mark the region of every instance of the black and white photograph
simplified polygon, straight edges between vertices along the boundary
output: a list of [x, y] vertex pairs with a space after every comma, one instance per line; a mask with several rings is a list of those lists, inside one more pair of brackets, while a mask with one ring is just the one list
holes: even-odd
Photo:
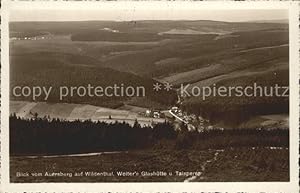
[[298, 128], [291, 127], [291, 118], [299, 119], [291, 108], [298, 108], [299, 104], [292, 101], [291, 76], [295, 76], [298, 63], [291, 63], [291, 31], [290, 10], [285, 7], [273, 9], [235, 8], [197, 9], [197, 7], [169, 9], [120, 8], [114, 10], [94, 7], [86, 10], [81, 7], [67, 9], [46, 7], [38, 9], [14, 9], [8, 13], [7, 31], [8, 45], [6, 69], [9, 69], [7, 79], [9, 93], [7, 118], [8, 168], [10, 184], [68, 183], [173, 182], [189, 182], [195, 184], [209, 182], [272, 182], [289, 183], [293, 181], [294, 161], [291, 157], [291, 141]]

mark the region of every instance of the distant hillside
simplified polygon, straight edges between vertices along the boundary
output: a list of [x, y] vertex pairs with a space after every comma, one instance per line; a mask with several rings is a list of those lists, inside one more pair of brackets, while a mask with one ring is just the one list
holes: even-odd
[[249, 31], [267, 29], [276, 28], [278, 27], [283, 28], [287, 28], [287, 24], [266, 23], [236, 22], [226, 22], [203, 20], [194, 21], [184, 20], [172, 21], [174, 20], [146, 20], [142, 21], [126, 21], [122, 22], [110, 21], [77, 21], [55, 22], [10, 22], [9, 26], [11, 31], [16, 32], [43, 32], [47, 31], [53, 34], [72, 34], [80, 32], [83, 33], [87, 32], [91, 30], [100, 30], [104, 28], [108, 28], [116, 30], [126, 33], [132, 32], [151, 33], [157, 34], [158, 33], [168, 31], [174, 29], [192, 29], [198, 31], [209, 32], [213, 32], [219, 30], [226, 32]]
[[[153, 86], [154, 80], [171, 83], [174, 89], [179, 88], [181, 84], [190, 84], [200, 86], [208, 86], [214, 84], [238, 85], [260, 81], [265, 85], [269, 86], [275, 83], [282, 85], [288, 85], [289, 55], [289, 32], [287, 23], [233, 22], [203, 21], [135, 21], [125, 22], [103, 21], [57, 22], [11, 22], [10, 27], [12, 40], [10, 45], [11, 63], [11, 78], [13, 85], [37, 85], [42, 84], [58, 86], [62, 84], [73, 85], [92, 83], [103, 85], [107, 85], [111, 83], [121, 83], [137, 85], [143, 84], [147, 87], [149, 95], [142, 100], [138, 98], [105, 98], [93, 101], [87, 98], [79, 98], [65, 101], [63, 102], [88, 103], [96, 105], [114, 107], [126, 103], [149, 107], [166, 108], [176, 103], [176, 97], [175, 92], [153, 92]], [[228, 119], [218, 114], [226, 114], [233, 117], [249, 108], [253, 109], [245, 117], [255, 116], [266, 112], [257, 109], [261, 107], [270, 108], [269, 114], [288, 112], [286, 99], [265, 100], [260, 98], [242, 99], [237, 100], [233, 98], [227, 99], [217, 98], [208, 100], [204, 102], [196, 97], [184, 99], [183, 107], [189, 111], [203, 114], [203, 107], [206, 114], [213, 119]], [[37, 38], [24, 39], [25, 36]], [[219, 116], [213, 116], [215, 112]]]
[[[82, 97], [77, 95], [65, 97], [61, 102], [59, 99], [59, 87], [64, 86], [70, 87], [74, 86], [78, 87], [81, 86], [85, 87], [89, 84], [94, 87], [99, 86], [103, 87], [112, 86], [115, 84], [135, 87], [140, 86], [144, 86], [146, 90], [145, 92], [147, 97], [141, 97], [144, 102], [144, 105], [147, 106], [146, 100], [154, 101], [163, 105], [172, 104], [176, 99], [175, 93], [162, 91], [158, 94], [154, 92], [152, 87], [155, 81], [149, 78], [143, 78], [129, 73], [117, 71], [109, 68], [104, 68], [97, 65], [97, 60], [85, 56], [81, 56], [63, 53], [49, 52], [38, 52], [27, 54], [17, 53], [11, 52], [10, 67], [11, 73], [10, 77], [11, 81], [11, 89], [15, 86], [39, 86], [54, 87], [47, 101], [48, 102], [58, 102], [81, 103], [91, 104], [100, 106], [111, 107], [117, 107], [123, 105], [123, 103], [131, 99], [131, 97], [111, 96], [91, 97], [86, 94], [86, 95]], [[19, 100], [30, 100], [30, 97], [15, 97], [11, 95], [12, 99]], [[37, 101], [43, 101], [43, 97], [38, 97]]]
[[289, 22], [289, 20], [287, 19], [280, 19], [276, 20], [258, 20], [250, 21], [248, 22], [255, 23], [275, 23], [288, 24]]

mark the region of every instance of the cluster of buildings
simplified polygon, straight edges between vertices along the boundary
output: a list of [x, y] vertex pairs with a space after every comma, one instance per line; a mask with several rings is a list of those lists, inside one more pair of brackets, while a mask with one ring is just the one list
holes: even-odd
[[205, 119], [204, 118], [200, 116], [196, 116], [195, 114], [191, 114], [189, 115], [185, 112], [184, 112], [180, 109], [177, 107], [172, 107], [170, 111], [175, 115], [178, 119], [187, 124], [188, 128], [188, 130], [195, 130], [202, 131], [206, 129], [210, 129], [211, 128], [209, 120]]
[[153, 110], [147, 109], [145, 113], [145, 116], [150, 117], [157, 118], [161, 118], [161, 114], [162, 115], [160, 111], [158, 110]]
[[[185, 112], [184, 112], [179, 108], [174, 106], [174, 107], [171, 108], [170, 111], [173, 117], [174, 117], [188, 125], [192, 125], [191, 124], [205, 127], [209, 124], [209, 120], [205, 119], [200, 116], [196, 116], [195, 114], [189, 114], [189, 115]], [[165, 118], [164, 113], [159, 110], [149, 109], [147, 109], [144, 114], [146, 117], [159, 118]]]
[[172, 114], [173, 113], [185, 122], [188, 123], [192, 122], [196, 120], [199, 120], [201, 124], [202, 123], [207, 122], [209, 121], [204, 119], [200, 116], [197, 117], [195, 114], [192, 114], [188, 115], [187, 113], [182, 111], [182, 110], [177, 107], [172, 107], [171, 110]]

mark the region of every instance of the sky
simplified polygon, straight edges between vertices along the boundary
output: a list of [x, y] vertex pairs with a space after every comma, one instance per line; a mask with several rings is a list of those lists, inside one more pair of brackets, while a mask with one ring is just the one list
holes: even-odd
[[91, 9], [87, 10], [79, 9], [75, 10], [65, 9], [46, 9], [24, 10], [19, 9], [10, 11], [10, 21], [74, 21], [97, 20], [131, 21], [134, 20], [213, 20], [218, 21], [239, 22], [244, 21], [267, 20], [288, 20], [288, 11], [283, 9], [253, 10], [246, 9], [242, 10], [217, 10], [181, 9], [176, 9], [156, 10], [158, 9], [149, 10], [132, 8], [120, 9], [120, 8], [116, 10], [110, 9]]

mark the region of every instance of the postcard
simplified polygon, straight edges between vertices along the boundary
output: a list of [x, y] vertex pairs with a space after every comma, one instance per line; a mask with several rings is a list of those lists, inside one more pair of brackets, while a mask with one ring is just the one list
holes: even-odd
[[200, 2], [178, 1], [171, 2], [157, 1], [79, 1], [4, 1], [2, 5], [1, 41], [1, 189], [5, 192], [200, 192], [284, 192], [295, 193], [299, 191], [299, 38], [299, 4], [294, 2]]

